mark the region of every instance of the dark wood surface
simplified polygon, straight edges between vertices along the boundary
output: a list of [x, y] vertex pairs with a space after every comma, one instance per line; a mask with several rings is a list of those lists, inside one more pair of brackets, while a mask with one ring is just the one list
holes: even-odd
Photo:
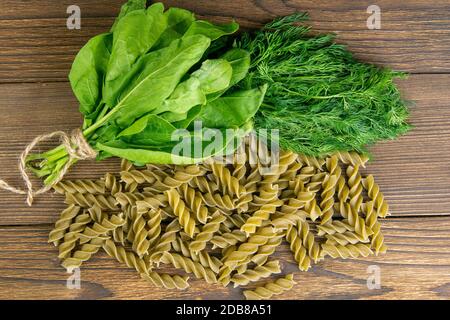
[[[359, 260], [326, 260], [315, 266], [311, 272], [298, 274], [297, 279], [302, 285], [280, 297], [296, 299], [359, 298], [391, 299], [422, 298], [450, 298], [450, 125], [450, 1], [376, 1], [382, 12], [382, 30], [368, 30], [366, 26], [367, 8], [372, 1], [284, 1], [280, 0], [242, 1], [187, 1], [163, 1], [168, 5], [184, 7], [196, 11], [198, 16], [221, 22], [234, 18], [245, 28], [257, 27], [277, 16], [300, 10], [309, 11], [314, 32], [335, 32], [338, 36], [337, 41], [346, 44], [362, 60], [410, 72], [410, 78], [398, 82], [404, 97], [411, 101], [413, 131], [396, 141], [385, 142], [372, 147], [373, 160], [365, 171], [374, 174], [391, 206], [393, 216], [382, 224], [390, 250], [386, 255]], [[18, 154], [37, 135], [58, 130], [69, 131], [79, 126], [81, 121], [76, 101], [67, 82], [67, 76], [73, 57], [88, 38], [109, 28], [123, 0], [77, 1], [82, 13], [82, 30], [67, 30], [66, 25], [66, 8], [72, 1], [40, 0], [2, 0], [0, 5], [0, 177], [18, 186], [21, 182], [17, 171]], [[47, 234], [65, 204], [60, 196], [52, 194], [39, 197], [32, 209], [25, 206], [23, 197], [0, 191], [0, 298], [110, 298], [205, 298], [240, 298], [240, 291], [207, 285], [201, 281], [194, 281], [188, 291], [176, 292], [151, 288], [137, 277], [134, 271], [126, 269], [101, 254], [82, 268], [82, 290], [68, 290], [65, 286], [67, 275], [57, 262], [55, 249], [46, 242]], [[101, 163], [87, 162], [78, 164], [68, 178], [92, 178], [101, 176], [105, 171], [118, 171], [118, 160], [109, 160]], [[382, 290], [368, 290], [366, 286], [367, 267], [372, 264], [380, 265], [382, 274]], [[286, 251], [281, 250], [279, 255], [289, 270], [293, 265]], [[44, 150], [53, 144], [45, 143], [39, 147]]]

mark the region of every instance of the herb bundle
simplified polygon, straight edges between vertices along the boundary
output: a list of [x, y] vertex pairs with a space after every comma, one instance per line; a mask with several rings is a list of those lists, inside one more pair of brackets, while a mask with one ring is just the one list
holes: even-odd
[[[87, 142], [96, 152], [98, 161], [115, 155], [138, 164], [185, 164], [201, 162], [206, 158], [220, 153], [234, 151], [242, 137], [252, 129], [278, 129], [280, 148], [312, 156], [320, 156], [339, 151], [365, 151], [365, 146], [384, 139], [392, 139], [408, 130], [408, 111], [393, 80], [403, 74], [356, 61], [344, 46], [336, 44], [332, 35], [310, 36], [308, 27], [300, 25], [308, 17], [304, 14], [296, 14], [275, 20], [259, 31], [236, 36], [239, 26], [235, 22], [219, 26], [203, 20], [197, 20], [192, 12], [173, 7], [166, 11], [160, 2], [146, 8], [146, 1], [130, 0], [123, 7], [110, 32], [93, 37], [79, 52], [73, 64], [69, 77], [74, 92], [80, 103], [80, 112], [84, 115], [83, 134]], [[49, 186], [58, 181], [68, 165], [76, 162], [62, 145], [49, 152], [27, 156], [27, 165], [38, 177], [45, 177], [44, 183]], [[178, 142], [173, 139], [173, 133], [178, 129], [184, 130], [179, 139], [198, 144], [209, 153], [174, 156], [172, 151]], [[226, 139], [218, 140], [212, 149], [193, 128], [196, 120], [202, 120], [202, 133], [212, 128], [223, 133], [232, 128], [234, 133]]]
[[408, 131], [409, 127], [407, 123], [408, 111], [393, 80], [404, 75], [400, 73], [356, 61], [348, 50], [343, 46], [335, 43], [332, 35], [310, 36], [308, 27], [300, 24], [307, 19], [307, 14], [294, 14], [274, 21], [255, 33], [244, 34], [237, 41], [237, 47], [250, 51], [252, 60], [250, 71], [241, 85], [249, 87], [268, 83], [268, 89], [263, 104], [255, 118], [255, 126], [264, 128], [280, 130], [279, 144], [282, 148], [311, 156], [319, 156], [338, 151], [354, 151], [365, 152], [365, 146], [381, 140], [392, 139]]
[[[236, 48], [226, 48], [216, 59], [207, 59], [210, 54], [220, 48], [224, 42], [221, 38], [237, 32], [239, 26], [235, 22], [220, 26], [201, 20], [197, 20], [190, 11], [172, 7], [165, 12], [162, 3], [155, 3], [146, 9], [146, 1], [134, 0], [124, 5], [110, 32], [95, 36], [80, 51], [74, 61], [69, 77], [73, 91], [80, 103], [80, 112], [84, 115], [83, 135], [88, 143], [96, 152], [99, 160], [113, 156], [117, 156], [139, 164], [154, 163], [162, 164], [167, 163], [186, 164], [199, 162], [229, 148], [233, 151], [240, 140], [252, 127], [251, 120], [262, 103], [266, 89], [266, 85], [238, 90], [228, 91], [246, 76], [250, 63], [249, 52]], [[61, 146], [45, 153], [30, 155], [27, 160], [28, 165], [35, 174], [45, 178], [45, 185], [51, 185], [61, 178], [61, 174], [67, 167], [67, 163], [78, 161], [69, 156], [66, 147]], [[178, 156], [172, 154], [172, 150], [181, 140], [192, 145], [200, 145], [204, 152], [199, 155], [191, 148], [188, 153]], [[236, 130], [231, 134], [227, 134], [225, 139], [206, 144], [202, 138], [207, 130], [218, 130], [223, 133], [230, 128]], [[200, 133], [194, 130], [193, 120], [201, 120], [203, 127]], [[176, 139], [172, 138], [177, 129], [181, 130]]]

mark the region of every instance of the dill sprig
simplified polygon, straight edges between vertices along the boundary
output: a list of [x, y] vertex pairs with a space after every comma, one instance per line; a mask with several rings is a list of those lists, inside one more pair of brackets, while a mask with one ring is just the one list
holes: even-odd
[[255, 127], [280, 130], [279, 144], [282, 148], [313, 156], [319, 156], [333, 152], [353, 150], [366, 153], [366, 146], [381, 140], [392, 139], [408, 131], [410, 127], [407, 123], [408, 111], [393, 80], [406, 74], [368, 64], [358, 62], [344, 46], [334, 42], [334, 35], [327, 34], [315, 36], [309, 35], [310, 27], [299, 24], [307, 19], [307, 14], [298, 13], [293, 15], [277, 19], [256, 32], [243, 34], [236, 42], [237, 46], [250, 51], [252, 59], [251, 70], [240, 86], [253, 87], [268, 83], [269, 87], [263, 104], [255, 118]]

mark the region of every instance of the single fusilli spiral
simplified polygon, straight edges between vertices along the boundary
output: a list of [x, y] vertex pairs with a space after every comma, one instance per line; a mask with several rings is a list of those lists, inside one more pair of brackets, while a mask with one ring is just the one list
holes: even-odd
[[253, 269], [246, 270], [246, 271], [240, 274], [237, 274], [232, 277], [230, 281], [234, 283], [234, 287], [247, 285], [252, 282], [255, 282], [268, 277], [274, 274], [277, 274], [281, 272], [280, 264], [278, 260], [272, 261], [267, 262], [263, 265], [257, 266]]
[[149, 184], [154, 184], [157, 180], [161, 180], [163, 177], [160, 176], [151, 170], [129, 170], [131, 171], [126, 171], [121, 173], [121, 180], [127, 184], [127, 185], [138, 184], [136, 185]]
[[162, 288], [183, 290], [189, 288], [189, 282], [188, 284], [189, 277], [185, 276], [173, 275], [166, 274], [154, 272], [150, 272], [147, 274], [142, 274], [141, 277], [145, 280], [150, 282], [157, 287]]
[[298, 226], [298, 230], [300, 238], [301, 238], [302, 244], [307, 250], [309, 256], [316, 264], [320, 257], [320, 247], [318, 243], [316, 241], [314, 235], [311, 231], [310, 228], [309, 223], [305, 221], [306, 222], [299, 222], [297, 226]]
[[167, 176], [161, 181], [157, 181], [148, 189], [158, 192], [163, 192], [171, 189], [180, 187], [183, 184], [187, 183], [196, 177], [204, 175], [205, 172], [204, 169], [196, 165], [179, 168], [174, 172], [173, 176], [171, 175]]
[[245, 290], [244, 295], [247, 300], [265, 300], [269, 299], [274, 295], [278, 295], [288, 290], [292, 289], [295, 283], [293, 279], [293, 274], [290, 274], [285, 277], [277, 279], [273, 282], [269, 282], [262, 287], [259, 287], [254, 290]]
[[117, 193], [122, 191], [122, 186], [118, 180], [113, 174], [107, 173], [105, 176], [105, 191], [110, 193], [110, 194], [114, 196]]
[[322, 210], [322, 214], [320, 218], [322, 225], [330, 222], [333, 216], [334, 212], [334, 196], [336, 191], [337, 175], [328, 175], [323, 182], [323, 189], [321, 195], [321, 199], [320, 206]]
[[104, 195], [100, 194], [96, 195], [91, 194], [71, 193], [66, 193], [66, 204], [71, 205], [69, 204], [74, 204], [83, 208], [90, 208], [96, 206], [103, 210], [108, 210], [115, 211], [119, 209], [116, 205], [116, 201], [115, 198], [109, 195]]
[[371, 243], [371, 248], [375, 251], [375, 255], [377, 255], [380, 253], [384, 253], [387, 251], [387, 247], [384, 242], [384, 237], [382, 233], [381, 232], [381, 225], [378, 221], [372, 228], [373, 232]]
[[210, 194], [212, 193], [204, 193], [206, 194], [201, 194], [201, 196], [206, 205], [210, 207], [216, 207], [223, 210], [228, 211], [234, 210], [236, 207], [233, 201], [230, 197], [229, 195], [222, 195], [218, 193]]
[[368, 228], [372, 230], [376, 223], [378, 223], [378, 215], [374, 207], [374, 205], [373, 201], [368, 201], [362, 205], [362, 210], [364, 214], [365, 218], [365, 222]]
[[356, 152], [341, 152], [343, 151], [335, 153], [335, 156], [343, 163], [347, 165], [351, 165], [354, 166], [358, 165], [364, 167], [367, 162], [369, 158], [365, 155], [362, 155]]
[[363, 190], [362, 179], [361, 175], [359, 173], [359, 165], [354, 166], [347, 166], [346, 172], [348, 177], [349, 195], [349, 202], [352, 207], [356, 212], [360, 212], [361, 206], [363, 202], [363, 198], [362, 194]]
[[242, 194], [246, 192], [245, 188], [241, 185], [238, 179], [232, 175], [230, 171], [225, 164], [214, 162], [210, 166], [217, 184], [222, 186], [222, 190], [223, 194], [228, 194], [231, 196], [235, 196], [239, 197]]
[[366, 226], [365, 221], [349, 203], [340, 203], [340, 211], [341, 215], [345, 218], [344, 222], [348, 223], [350, 225], [354, 228], [354, 232], [359, 235], [366, 239], [373, 233], [371, 229]]
[[305, 221], [307, 216], [306, 212], [302, 210], [292, 213], [278, 213], [274, 215], [272, 215], [271, 221], [271, 225], [276, 229], [279, 231], [287, 230], [289, 226], [295, 225], [299, 222]]
[[337, 189], [337, 197], [340, 202], [345, 202], [348, 200], [350, 191], [345, 178], [341, 175], [338, 180], [337, 183], [336, 187]]
[[101, 208], [97, 206], [90, 207], [92, 208], [87, 209], [87, 211], [94, 222], [101, 223], [103, 220], [107, 215]]
[[302, 180], [304, 184], [305, 184], [309, 183], [312, 177], [316, 174], [317, 170], [316, 168], [310, 166], [306, 166], [301, 168], [297, 176], [297, 178]]
[[312, 199], [309, 203], [306, 204], [304, 209], [308, 216], [312, 221], [316, 221], [319, 217], [323, 215], [320, 207], [317, 203], [316, 199]]
[[235, 245], [237, 243], [246, 241], [247, 237], [246, 233], [239, 230], [232, 230], [231, 232], [222, 234], [223, 235], [215, 235], [211, 240], [212, 245], [213, 243], [213, 248], [224, 248]]
[[82, 179], [80, 180], [70, 180], [62, 181], [57, 184], [53, 187], [56, 192], [60, 194], [72, 193], [93, 194], [105, 194], [105, 182], [102, 180], [90, 180]]
[[133, 207], [133, 210], [136, 210], [135, 218], [132, 222], [132, 227], [134, 238], [133, 236], [132, 246], [135, 253], [140, 257], [147, 253], [150, 247], [150, 242], [148, 238], [147, 220], [146, 217], [138, 212], [136, 207]]
[[322, 189], [324, 184], [325, 179], [329, 176], [329, 173], [325, 172], [318, 172], [312, 176], [309, 182], [305, 185], [307, 189], [308, 190], [315, 193], [319, 193]]
[[376, 208], [378, 216], [384, 218], [389, 214], [389, 207], [382, 194], [378, 185], [375, 181], [373, 176], [372, 175], [368, 175], [365, 179], [361, 180], [364, 187], [367, 191], [369, 197], [374, 203], [374, 207]]
[[69, 207], [62, 211], [59, 218], [55, 224], [54, 229], [50, 232], [48, 242], [53, 243], [57, 247], [61, 239], [63, 239], [67, 231], [70, 227], [73, 219], [79, 214], [81, 208], [75, 205], [70, 205]]
[[212, 194], [218, 190], [218, 184], [213, 181], [211, 181], [204, 176], [196, 176], [188, 182], [189, 186], [194, 189], [198, 189], [201, 193], [210, 193]]
[[147, 221], [148, 233], [149, 246], [150, 248], [154, 247], [158, 240], [161, 234], [161, 225], [162, 219], [161, 210], [159, 209], [155, 210], [153, 209], [149, 211], [146, 215], [148, 219]]
[[217, 279], [217, 282], [221, 284], [225, 287], [230, 283], [231, 279], [231, 275], [233, 271], [233, 270], [231, 267], [224, 265], [223, 264], [219, 271]]
[[326, 242], [327, 244], [340, 245], [344, 246], [350, 244], [364, 243], [368, 243], [370, 239], [366, 238], [366, 239], [360, 235], [357, 234], [353, 232], [347, 231], [343, 233], [336, 233], [332, 235], [329, 234], [325, 236], [327, 240]]
[[58, 248], [59, 252], [58, 257], [60, 259], [66, 259], [71, 254], [72, 250], [76, 247], [79, 237], [79, 235], [92, 220], [89, 214], [84, 213], [77, 216], [70, 226], [68, 232], [64, 236], [62, 243], [59, 244]]
[[225, 216], [217, 213], [213, 215], [211, 220], [201, 228], [201, 232], [196, 235], [194, 240], [190, 244], [190, 248], [193, 252], [197, 253], [200, 251], [204, 250], [208, 242], [212, 239], [214, 235], [219, 229], [220, 225], [226, 218]]
[[226, 216], [226, 219], [223, 224], [232, 229], [235, 228], [240, 228], [243, 226], [250, 216], [250, 215], [243, 213], [241, 214], [234, 214]]
[[114, 258], [118, 261], [125, 264], [130, 268], [134, 268], [136, 270], [141, 274], [148, 274], [149, 270], [150, 269], [145, 260], [139, 257], [135, 253], [128, 251], [122, 246], [118, 246], [111, 240], [106, 240], [102, 246], [105, 252], [110, 256]]
[[[120, 173], [121, 181], [123, 181], [123, 175], [132, 170], [134, 170], [134, 168], [133, 164], [129, 161], [125, 159], [122, 159], [121, 164], [121, 171]], [[123, 192], [133, 192], [137, 189], [138, 185], [138, 184], [134, 182], [130, 184], [125, 184]]]
[[118, 215], [113, 215], [109, 217], [104, 218], [100, 224], [96, 222], [90, 227], [86, 227], [83, 233], [79, 233], [80, 243], [83, 244], [92, 240], [102, 235], [105, 235], [117, 228], [124, 225], [127, 221], [122, 217], [122, 213]]
[[174, 212], [178, 219], [185, 232], [192, 238], [193, 238], [195, 231], [195, 218], [186, 206], [185, 202], [181, 199], [180, 195], [176, 189], [169, 189], [166, 193], [169, 205], [173, 208]]
[[329, 244], [325, 243], [326, 244], [322, 244], [322, 250], [321, 252], [322, 256], [330, 255], [333, 258], [340, 258], [345, 259], [349, 258], [366, 257], [374, 253], [372, 251], [370, 248], [370, 244], [359, 243], [357, 244], [349, 244], [345, 246]]
[[311, 260], [308, 254], [307, 248], [303, 244], [298, 229], [294, 226], [290, 226], [287, 231], [286, 236], [286, 241], [290, 244], [290, 248], [294, 256], [295, 261], [298, 263], [298, 266], [301, 271], [307, 271], [311, 266]]
[[79, 268], [82, 264], [84, 262], [90, 259], [94, 254], [98, 252], [105, 242], [105, 238], [95, 238], [89, 242], [84, 244], [76, 251], [69, 257], [68, 257], [62, 262], [62, 266], [69, 270], [73, 268]]
[[335, 220], [330, 223], [325, 225], [321, 225], [317, 226], [318, 231], [317, 235], [319, 236], [323, 236], [329, 234], [329, 235], [333, 235], [337, 233], [343, 233], [348, 231], [350, 232], [354, 232], [355, 230], [354, 226], [352, 226], [346, 222], [338, 220]]
[[188, 186], [188, 184], [182, 184], [179, 189], [180, 193], [189, 209], [192, 211], [196, 218], [201, 224], [205, 224], [207, 221], [209, 216], [208, 215], [209, 212], [207, 208], [204, 204], [200, 194], [194, 189]]
[[266, 204], [262, 206], [249, 218], [247, 220], [243, 226], [239, 229], [244, 232], [248, 235], [255, 233], [256, 229], [262, 226], [264, 222], [269, 220], [271, 215], [276, 212], [277, 207], [284, 202], [280, 201], [275, 201], [272, 203]]
[[216, 283], [217, 279], [215, 274], [210, 268], [202, 266], [199, 262], [195, 262], [190, 258], [185, 257], [177, 253], [171, 253], [165, 252], [161, 258], [161, 262], [165, 264], [170, 264], [177, 268], [183, 269], [186, 273], [192, 273], [199, 279], [204, 279], [208, 283]]
[[313, 167], [316, 169], [322, 169], [323, 166], [325, 162], [325, 159], [321, 158], [317, 158], [299, 154], [297, 160], [300, 163], [308, 167]]
[[158, 264], [163, 254], [164, 253], [170, 251], [172, 242], [176, 240], [177, 236], [176, 234], [181, 230], [181, 226], [177, 220], [173, 220], [170, 224], [168, 224], [164, 232], [161, 236], [158, 242], [155, 246], [150, 253], [150, 260]]
[[220, 268], [224, 264], [217, 258], [212, 256], [205, 251], [201, 251], [197, 253], [193, 252], [189, 247], [189, 243], [185, 241], [178, 237], [176, 241], [172, 242], [172, 247], [174, 251], [180, 253], [184, 256], [191, 258], [193, 261], [198, 262], [204, 266], [210, 268], [214, 273], [218, 273]]
[[136, 202], [145, 200], [147, 198], [151, 198], [154, 196], [152, 193], [146, 192], [141, 193], [137, 192], [120, 192], [114, 195], [117, 203], [121, 206], [122, 209], [125, 209], [130, 206], [135, 206]]
[[268, 242], [272, 238], [276, 235], [274, 231], [273, 227], [265, 227], [259, 229], [247, 239], [247, 241], [239, 246], [238, 249], [233, 252], [232, 251], [224, 262], [226, 266], [233, 268], [241, 262], [245, 261], [249, 257], [256, 253], [260, 247]]
[[279, 247], [285, 234], [284, 232], [278, 232], [280, 233], [275, 233], [267, 242], [258, 248], [258, 250], [254, 256], [250, 257], [249, 256], [249, 260], [257, 265], [262, 265], [266, 263], [268, 259], [275, 251], [277, 247]]

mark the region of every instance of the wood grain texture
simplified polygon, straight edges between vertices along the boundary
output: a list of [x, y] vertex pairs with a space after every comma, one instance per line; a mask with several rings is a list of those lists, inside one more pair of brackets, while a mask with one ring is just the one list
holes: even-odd
[[[450, 215], [450, 117], [450, 91], [446, 90], [450, 85], [450, 75], [412, 75], [409, 79], [399, 82], [406, 99], [413, 101], [411, 122], [415, 127], [410, 133], [396, 141], [383, 142], [373, 148], [374, 161], [364, 171], [374, 175], [391, 206], [393, 216], [422, 215]], [[38, 135], [57, 130], [70, 131], [80, 125], [81, 121], [76, 102], [67, 83], [53, 83], [51, 84], [18, 84], [0, 85], [0, 137], [4, 137], [0, 142], [0, 176], [17, 186], [22, 185], [17, 170], [17, 158], [28, 142]], [[31, 209], [24, 205], [24, 197], [0, 191], [0, 225], [20, 225], [52, 223], [64, 206], [62, 196], [51, 194], [39, 197]], [[66, 178], [98, 178], [108, 171], [115, 172], [119, 171], [119, 163], [116, 159], [98, 163], [92, 161], [78, 163]], [[52, 143], [45, 143], [39, 148], [46, 151]]]
[[[368, 30], [366, 26], [367, 8], [374, 1], [364, 0], [309, 1], [301, 0], [241, 0], [237, 1], [185, 0], [164, 0], [165, 5], [182, 7], [195, 11], [199, 17], [225, 23], [234, 18], [246, 29], [258, 27], [277, 16], [289, 14], [297, 10], [310, 12], [313, 32], [335, 32], [338, 36], [337, 41], [348, 45], [357, 57], [366, 61], [416, 73], [399, 84], [405, 98], [412, 101], [412, 132], [396, 141], [380, 143], [371, 149], [374, 159], [364, 171], [374, 175], [391, 206], [393, 217], [383, 222], [383, 230], [390, 249], [386, 255], [356, 260], [325, 260], [306, 273], [298, 273], [286, 246], [277, 253], [283, 264], [285, 273], [296, 272], [297, 287], [278, 299], [450, 299], [450, 134], [450, 9], [450, 1], [444, 0], [376, 1], [382, 11], [382, 30]], [[75, 54], [90, 37], [109, 29], [124, 0], [76, 0], [82, 11], [82, 30], [67, 30], [66, 25], [66, 9], [74, 1], [56, 0], [1, 0], [0, 5], [0, 156], [0, 176], [17, 186], [22, 185], [17, 170], [17, 159], [24, 147], [37, 135], [58, 130], [70, 131], [82, 124], [76, 101], [67, 82], [67, 76]], [[82, 268], [82, 290], [66, 289], [67, 274], [57, 261], [55, 248], [47, 243], [48, 233], [64, 205], [62, 197], [52, 193], [39, 197], [32, 209], [25, 206], [24, 197], [0, 191], [0, 299], [166, 299], [242, 299], [241, 290], [208, 285], [200, 280], [191, 281], [192, 287], [186, 291], [168, 291], [155, 288], [139, 278], [137, 274], [102, 253], [97, 255]], [[96, 163], [91, 161], [78, 163], [66, 178], [99, 178], [106, 172], [118, 172], [119, 161], [114, 159]], [[367, 290], [367, 268], [370, 264], [381, 267], [382, 290]], [[40, 150], [46, 150], [57, 142], [41, 144]]]
[[[392, 218], [383, 222], [383, 228], [386, 240], [390, 250], [385, 255], [355, 260], [326, 259], [313, 267], [309, 272], [299, 272], [286, 245], [281, 246], [276, 255], [281, 260], [284, 273], [294, 272], [297, 283], [294, 289], [276, 297], [278, 299], [450, 299], [450, 216], [439, 218]], [[185, 291], [175, 291], [156, 288], [138, 277], [135, 271], [125, 267], [103, 253], [99, 253], [81, 267], [81, 290], [67, 290], [66, 281], [69, 276], [57, 261], [55, 248], [46, 242], [50, 226], [36, 226], [32, 227], [0, 227], [0, 298], [27, 299], [43, 298], [48, 299], [243, 299], [241, 289], [216, 285], [208, 285], [205, 281], [192, 279], [190, 288]], [[372, 265], [379, 266], [381, 274], [381, 290], [369, 290], [367, 287], [368, 267]], [[161, 269], [165, 272], [175, 272], [171, 269]], [[254, 288], [257, 283], [248, 287]]]
[[[386, 0], [376, 1], [382, 11], [382, 30], [369, 30], [366, 25], [366, 21], [369, 16], [365, 9], [374, 2], [369, 0], [357, 1], [348, 0], [326, 1], [282, 0], [197, 1], [177, 0], [165, 0], [165, 5], [183, 7], [194, 11], [202, 18], [207, 18], [217, 22], [227, 22], [234, 18], [245, 28], [256, 28], [277, 16], [289, 14], [295, 11], [308, 11], [311, 16], [310, 24], [315, 32], [335, 32], [338, 36], [338, 42], [347, 44], [356, 56], [368, 62], [390, 66], [397, 69], [420, 73], [441, 73], [450, 71], [450, 3], [445, 0], [433, 1], [432, 7], [427, 0], [410, 0], [398, 2]], [[82, 16], [81, 30], [68, 30], [66, 26], [67, 8], [74, 1], [46, 0], [31, 0], [27, 1], [8, 0], [0, 2], [0, 83], [66, 81], [69, 69], [75, 55], [84, 43], [95, 34], [108, 31], [124, 0], [99, 0], [95, 1], [81, 0], [75, 3], [80, 7]]]

